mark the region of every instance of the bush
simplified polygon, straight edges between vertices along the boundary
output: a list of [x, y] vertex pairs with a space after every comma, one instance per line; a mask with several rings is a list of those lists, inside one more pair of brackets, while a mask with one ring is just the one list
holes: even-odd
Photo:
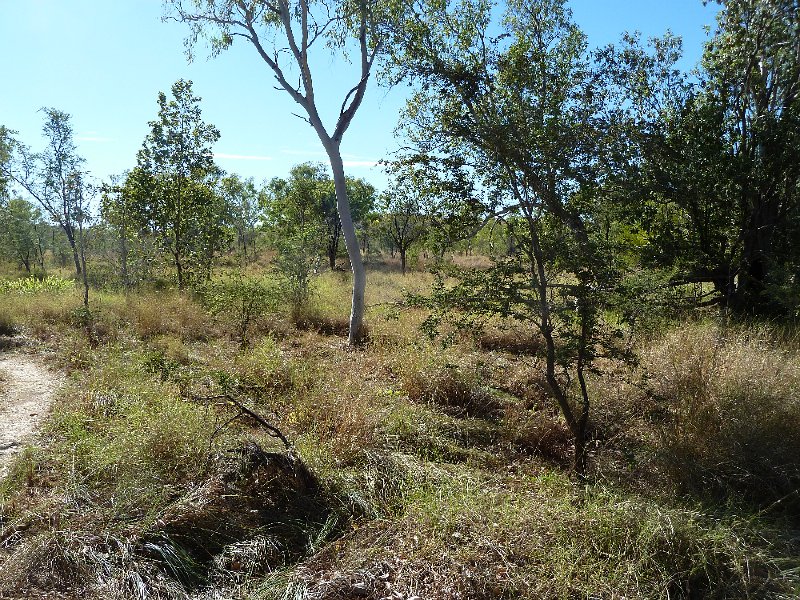
[[208, 283], [200, 292], [204, 302], [212, 314], [225, 316], [233, 326], [241, 348], [247, 348], [249, 341], [249, 334], [253, 324], [267, 312], [274, 312], [277, 305], [278, 291], [274, 284], [267, 284], [264, 280], [244, 276], [239, 273], [232, 276]]
[[56, 294], [68, 291], [74, 289], [75, 285], [73, 281], [55, 276], [47, 276], [43, 278], [37, 277], [30, 277], [13, 280], [0, 280], [0, 293], [6, 293], [23, 295], [44, 294], [42, 293]]
[[307, 306], [313, 291], [312, 287], [313, 279], [319, 272], [320, 263], [318, 233], [314, 228], [277, 240], [278, 254], [274, 261], [274, 270], [279, 282], [279, 288], [289, 306], [292, 317], [301, 314]]

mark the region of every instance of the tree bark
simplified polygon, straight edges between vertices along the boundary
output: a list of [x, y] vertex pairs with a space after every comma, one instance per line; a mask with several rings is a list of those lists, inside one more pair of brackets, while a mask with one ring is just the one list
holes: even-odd
[[73, 230], [69, 226], [62, 224], [61, 226], [64, 231], [73, 255], [74, 263], [76, 270], [76, 276], [80, 277], [82, 273], [81, 262]]
[[330, 140], [325, 145], [332, 169], [337, 201], [337, 207], [342, 228], [343, 235], [354, 278], [348, 342], [351, 346], [360, 344], [363, 340], [363, 321], [365, 306], [366, 272], [363, 262], [347, 195], [346, 182], [343, 163], [339, 146]]

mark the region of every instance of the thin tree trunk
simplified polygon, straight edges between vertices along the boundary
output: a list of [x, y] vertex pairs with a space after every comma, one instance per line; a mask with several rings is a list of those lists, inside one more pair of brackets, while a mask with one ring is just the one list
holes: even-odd
[[366, 272], [360, 250], [360, 246], [357, 238], [347, 195], [346, 182], [343, 163], [339, 147], [334, 142], [330, 141], [324, 144], [331, 163], [337, 201], [337, 207], [350, 263], [354, 278], [348, 343], [352, 346], [358, 345], [363, 340], [363, 321], [365, 306]]
[[88, 275], [86, 269], [85, 246], [84, 232], [82, 222], [79, 222], [79, 246], [80, 262], [83, 287], [83, 301], [84, 307], [88, 309], [89, 305], [89, 290]]
[[184, 289], [183, 266], [181, 262], [179, 252], [175, 251], [173, 254], [175, 262], [178, 284], [179, 291]]
[[333, 246], [329, 244], [328, 250], [329, 266], [332, 271], [335, 270], [336, 264], [336, 254], [337, 254], [336, 250]]
[[82, 270], [80, 258], [75, 238], [74, 231], [72, 231], [71, 227], [66, 226], [62, 226], [62, 230], [63, 229], [68, 240], [69, 245], [73, 255], [74, 263], [76, 270], [76, 276], [80, 277], [82, 274]]

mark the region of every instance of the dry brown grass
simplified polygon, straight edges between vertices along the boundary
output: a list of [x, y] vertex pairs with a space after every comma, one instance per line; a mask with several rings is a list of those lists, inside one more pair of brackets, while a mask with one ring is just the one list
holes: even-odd
[[[466, 337], [447, 349], [424, 342], [416, 328], [424, 312], [399, 310], [402, 288], [424, 289], [430, 276], [383, 271], [370, 274], [369, 343], [355, 351], [345, 344], [350, 291], [348, 274], [324, 274], [311, 307], [318, 325], [301, 331], [282, 315], [256, 335], [252, 348], [243, 349], [190, 298], [172, 292], [98, 296], [97, 318], [110, 329], [104, 343], [94, 348], [66, 316], [59, 350], [81, 367], [45, 435], [46, 448], [24, 452], [12, 481], [0, 489], [2, 508], [14, 523], [28, 526], [15, 533], [14, 558], [0, 567], [0, 589], [35, 585], [65, 590], [75, 581], [102, 581], [107, 590], [133, 595], [122, 583], [138, 576], [150, 597], [181, 597], [196, 576], [208, 575], [215, 588], [207, 593], [252, 599], [385, 597], [456, 598], [678, 598], [789, 597], [797, 587], [795, 551], [750, 512], [680, 500], [650, 483], [667, 472], [670, 484], [695, 494], [702, 483], [725, 481], [724, 490], [735, 490], [734, 474], [755, 473], [742, 486], [778, 487], [791, 481], [795, 399], [800, 380], [796, 353], [750, 331], [730, 335], [699, 327], [680, 328], [644, 353], [654, 395], [621, 381], [636, 374], [607, 368], [590, 376], [593, 400], [592, 449], [615, 459], [595, 462], [594, 478], [577, 487], [569, 477], [570, 436], [547, 391], [534, 337], [492, 328], [483, 348]], [[283, 448], [251, 419], [238, 418], [225, 401], [189, 402], [186, 389], [232, 393], [284, 432], [314, 476], [313, 491], [302, 489], [302, 477], [282, 475]], [[36, 564], [54, 565], [53, 579], [38, 581]], [[772, 439], [754, 454], [750, 445], [757, 435]], [[266, 461], [253, 444], [276, 452]], [[639, 486], [615, 476], [633, 463], [626, 475]], [[693, 471], [681, 474], [690, 459]]]
[[477, 337], [476, 342], [479, 349], [487, 351], [501, 351], [520, 356], [521, 355], [535, 356], [541, 354], [544, 348], [543, 339], [530, 327], [523, 327], [515, 325], [501, 329], [497, 328], [490, 328], [480, 333]]
[[488, 383], [490, 376], [488, 370], [476, 364], [470, 364], [461, 357], [453, 355], [439, 357], [433, 354], [423, 355], [421, 361], [416, 357], [405, 360], [400, 373], [403, 389], [411, 401], [433, 404], [451, 415], [496, 419], [502, 412], [503, 404], [490, 390], [484, 382]]
[[662, 456], [669, 476], [686, 489], [708, 493], [740, 493], [749, 498], [769, 504], [775, 502], [800, 508], [800, 434], [800, 356], [796, 351], [775, 347], [769, 331], [752, 328], [724, 329], [708, 325], [682, 327], [669, 333], [661, 343], [647, 350], [644, 359], [654, 392], [668, 411], [668, 417], [661, 431]]
[[197, 303], [193, 301], [188, 295], [175, 292], [162, 292], [158, 294], [149, 293], [132, 296], [127, 300], [121, 317], [131, 323], [137, 336], [143, 339], [150, 339], [162, 334], [172, 334], [189, 341], [206, 340], [216, 335], [214, 319]]

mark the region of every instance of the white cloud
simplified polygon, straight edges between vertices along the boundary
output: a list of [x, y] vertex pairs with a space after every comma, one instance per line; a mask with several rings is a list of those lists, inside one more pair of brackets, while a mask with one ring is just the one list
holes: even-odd
[[286, 149], [281, 149], [280, 151], [282, 154], [298, 156], [311, 157], [323, 157], [327, 158], [327, 154], [323, 151], [317, 150], [308, 150]]
[[252, 161], [269, 161], [274, 159], [268, 156], [246, 155], [233, 154], [223, 153], [214, 153], [214, 158], [221, 159], [235, 160]]
[[[322, 159], [327, 162], [328, 156], [326, 152], [319, 150], [302, 150], [283, 148], [280, 152], [287, 155], [300, 156], [315, 160]], [[352, 167], [367, 166], [375, 166], [377, 161], [359, 155], [348, 153], [342, 153], [341, 155], [344, 160], [344, 165]]]

